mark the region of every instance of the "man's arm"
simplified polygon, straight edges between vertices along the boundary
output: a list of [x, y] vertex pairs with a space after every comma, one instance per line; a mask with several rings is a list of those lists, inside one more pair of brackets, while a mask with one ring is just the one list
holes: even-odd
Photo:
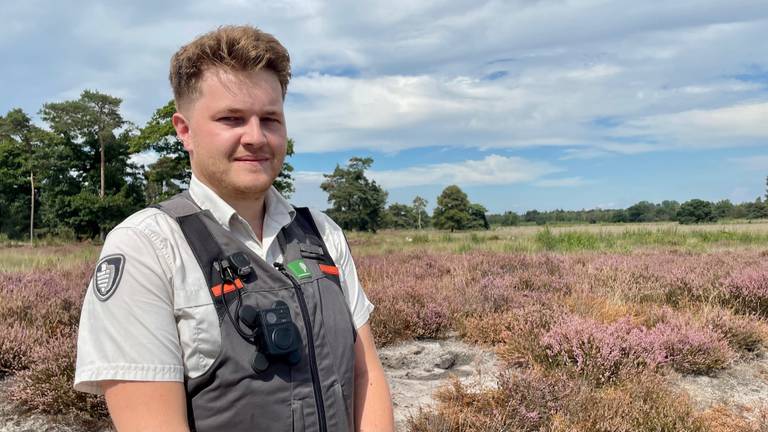
[[355, 346], [355, 430], [359, 432], [387, 432], [394, 431], [394, 423], [392, 402], [388, 384], [384, 371], [379, 359], [369, 324], [367, 323], [357, 330], [357, 339]]
[[111, 418], [118, 432], [189, 432], [186, 408], [186, 396], [183, 383], [179, 382], [116, 381], [106, 381], [101, 383]]

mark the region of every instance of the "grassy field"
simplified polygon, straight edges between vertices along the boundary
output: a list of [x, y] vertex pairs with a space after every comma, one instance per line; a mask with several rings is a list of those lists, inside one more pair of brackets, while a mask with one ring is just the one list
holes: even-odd
[[599, 251], [626, 253], [643, 249], [668, 249], [699, 252], [730, 249], [761, 248], [768, 244], [768, 219], [750, 222], [737, 221], [725, 224], [693, 225], [680, 225], [676, 223], [573, 225], [547, 227], [529, 226], [498, 228], [487, 231], [465, 232], [448, 232], [431, 230], [411, 231], [397, 231], [385, 230], [375, 234], [354, 232], [347, 235], [356, 255], [383, 254], [416, 250], [427, 250], [434, 252], [464, 253], [475, 250], [515, 253]]
[[[720, 405], [701, 411], [667, 382], [670, 375], [715, 376], [733, 366], [763, 357], [768, 340], [768, 222], [683, 226], [670, 224], [519, 227], [469, 233], [385, 231], [376, 234], [348, 233], [361, 280], [376, 309], [370, 321], [379, 346], [415, 339], [455, 336], [497, 352], [502, 364], [497, 388], [482, 391], [457, 384], [440, 392], [440, 405], [410, 419], [410, 431], [644, 431], [765, 432], [766, 407], [749, 407], [749, 416], [739, 407]], [[8, 330], [0, 334], [0, 373], [16, 376], [10, 397], [24, 408], [50, 413], [69, 413], [98, 421], [106, 416], [102, 400], [71, 391], [76, 330], [83, 293], [99, 247], [85, 244], [37, 247], [17, 246], [0, 249], [0, 323]]]

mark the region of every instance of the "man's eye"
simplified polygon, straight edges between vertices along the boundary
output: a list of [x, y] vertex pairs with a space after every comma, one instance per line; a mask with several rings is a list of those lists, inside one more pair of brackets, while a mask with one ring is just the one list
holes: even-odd
[[218, 121], [228, 123], [239, 123], [241, 119], [239, 117], [231, 116], [230, 116], [219, 117]]

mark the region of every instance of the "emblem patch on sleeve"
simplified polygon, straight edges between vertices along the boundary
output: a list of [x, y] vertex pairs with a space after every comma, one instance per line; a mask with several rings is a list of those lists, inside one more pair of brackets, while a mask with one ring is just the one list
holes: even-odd
[[125, 262], [124, 256], [120, 254], [106, 256], [99, 261], [96, 267], [93, 277], [93, 285], [94, 293], [100, 301], [106, 301], [113, 295], [117, 288], [123, 273], [123, 269]]

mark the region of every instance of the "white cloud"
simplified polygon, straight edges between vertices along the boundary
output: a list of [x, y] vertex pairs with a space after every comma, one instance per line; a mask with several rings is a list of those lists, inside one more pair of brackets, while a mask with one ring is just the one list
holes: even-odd
[[467, 160], [463, 162], [432, 164], [411, 167], [399, 170], [371, 171], [370, 176], [386, 188], [395, 188], [412, 186], [435, 185], [446, 186], [452, 184], [456, 184], [460, 186], [481, 185], [501, 185], [530, 182], [545, 175], [562, 171], [563, 170], [546, 162], [532, 161], [517, 157], [506, 157], [498, 155], [490, 155], [480, 160]]
[[[530, 183], [547, 175], [563, 171], [563, 169], [546, 162], [530, 160], [517, 157], [508, 157], [497, 155], [491, 155], [479, 160], [468, 160], [460, 162], [419, 165], [396, 170], [369, 170], [366, 175], [386, 189], [394, 189], [403, 187], [433, 185], [446, 186], [452, 184], [456, 184], [460, 186], [493, 185], [503, 185], [525, 183]], [[323, 173], [311, 171], [299, 171], [294, 173], [297, 185], [311, 186], [320, 184], [324, 180]], [[554, 187], [558, 181], [564, 186], [573, 186], [584, 183], [584, 179], [578, 178], [549, 180]]]
[[640, 136], [644, 135], [664, 140], [664, 144], [668, 146], [678, 146], [699, 148], [704, 147], [734, 147], [738, 146], [764, 144], [768, 136], [768, 102], [758, 102], [729, 106], [707, 110], [698, 109], [662, 115], [656, 115], [647, 117], [630, 122], [620, 132], [626, 136]]

